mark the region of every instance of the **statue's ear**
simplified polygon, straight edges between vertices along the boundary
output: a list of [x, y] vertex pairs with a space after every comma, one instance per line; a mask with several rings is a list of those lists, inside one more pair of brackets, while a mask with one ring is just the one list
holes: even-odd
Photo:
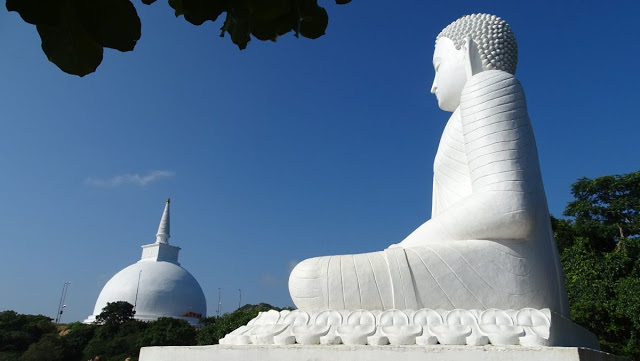
[[465, 42], [465, 59], [467, 75], [469, 78], [478, 73], [484, 70], [478, 47], [474, 40], [468, 35]]

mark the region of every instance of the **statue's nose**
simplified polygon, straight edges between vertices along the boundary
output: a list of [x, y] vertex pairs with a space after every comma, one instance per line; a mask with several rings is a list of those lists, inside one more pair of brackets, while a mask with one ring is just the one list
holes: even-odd
[[431, 94], [435, 94], [435, 93], [437, 89], [437, 86], [436, 79], [435, 76], [432, 84], [431, 89], [431, 91], [430, 89]]

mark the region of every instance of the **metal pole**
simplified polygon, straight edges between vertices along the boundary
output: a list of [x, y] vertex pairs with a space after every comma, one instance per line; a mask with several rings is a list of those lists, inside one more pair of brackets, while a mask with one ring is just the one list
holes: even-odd
[[221, 297], [221, 288], [218, 288], [219, 293], [218, 302], [216, 313], [216, 315], [219, 319], [220, 315]]
[[66, 289], [65, 287], [62, 303], [62, 308], [60, 311], [59, 320], [57, 321], [61, 322], [61, 318], [63, 313], [63, 311], [66, 306], [65, 302], [69, 287], [69, 286], [71, 283], [72, 282], [67, 282], [66, 285]]
[[63, 315], [63, 309], [67, 306], [64, 304], [67, 294], [68, 288], [71, 282], [64, 282], [61, 296], [57, 313], [55, 323], [59, 323], [61, 319], [62, 313]]
[[140, 269], [139, 274], [137, 285], [135, 298], [133, 310], [133, 313], [135, 316], [137, 303], [139, 289], [140, 281], [142, 270], [141, 271]]
[[63, 303], [62, 308], [59, 313], [58, 323], [61, 322], [61, 318], [63, 313], [64, 308], [66, 308], [66, 304], [64, 304]]
[[58, 323], [59, 317], [60, 312], [63, 300], [62, 302], [62, 300], [64, 293], [64, 292], [66, 285], [66, 281], [63, 285], [63, 286], [60, 299], [59, 301], [59, 305], [57, 309], [56, 314], [55, 323]]
[[239, 297], [238, 310], [241, 306], [241, 300], [242, 296], [241, 289], [239, 289]]

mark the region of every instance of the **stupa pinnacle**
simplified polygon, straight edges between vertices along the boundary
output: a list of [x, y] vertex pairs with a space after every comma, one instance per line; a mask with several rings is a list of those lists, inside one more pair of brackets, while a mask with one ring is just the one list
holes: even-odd
[[156, 236], [156, 242], [154, 243], [159, 243], [168, 244], [168, 240], [170, 237], [170, 198], [168, 198], [166, 202], [164, 210], [160, 222]]

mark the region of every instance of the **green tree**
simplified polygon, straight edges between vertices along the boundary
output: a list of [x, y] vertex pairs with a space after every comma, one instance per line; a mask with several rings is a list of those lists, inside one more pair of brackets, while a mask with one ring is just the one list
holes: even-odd
[[166, 346], [170, 345], [175, 346], [187, 346], [196, 344], [196, 329], [186, 321], [178, 319], [166, 317], [157, 319], [156, 321], [150, 323], [148, 328], [143, 332], [138, 339], [137, 345], [140, 347], [151, 346]]
[[569, 219], [552, 219], [552, 224], [560, 253], [566, 281], [572, 320], [586, 327], [597, 335], [603, 350], [640, 361], [640, 220], [638, 215], [640, 211], [640, 171], [631, 174], [606, 176], [593, 179], [583, 178], [573, 184], [572, 190], [575, 200], [568, 204], [564, 213]]
[[57, 332], [51, 318], [41, 315], [29, 315], [19, 314], [14, 311], [9, 311], [0, 312], [0, 353], [11, 354], [21, 354], [27, 350], [31, 344], [38, 342], [43, 335]]
[[65, 345], [63, 340], [57, 334], [46, 334], [37, 342], [30, 345], [26, 352], [24, 352], [20, 358], [20, 361], [65, 361], [64, 352]]
[[132, 320], [135, 314], [133, 305], [125, 301], [118, 301], [116, 302], [108, 302], [100, 314], [96, 316], [96, 319], [95, 323], [107, 325], [120, 325], [127, 321]]
[[[17, 11], [25, 22], [35, 25], [42, 40], [42, 48], [49, 60], [67, 73], [83, 76], [95, 71], [102, 61], [104, 48], [110, 48], [125, 52], [133, 50], [141, 35], [141, 23], [135, 7], [130, 0], [5, 0], [8, 11]], [[195, 25], [200, 25], [206, 21], [216, 21], [222, 14], [227, 13], [221, 28], [221, 37], [228, 33], [232, 41], [242, 50], [246, 47], [252, 36], [261, 41], [273, 40], [293, 30], [297, 36], [314, 39], [324, 35], [328, 22], [327, 10], [317, 4], [317, 0], [168, 0], [169, 4], [174, 10], [176, 16], [184, 15], [185, 20]], [[156, 0], [141, 0], [146, 5], [152, 4]], [[351, 0], [335, 0], [339, 4], [346, 4]]]
[[66, 330], [61, 334], [65, 344], [64, 349], [65, 360], [70, 361], [78, 361], [85, 360], [83, 357], [83, 352], [85, 348], [94, 336], [95, 333], [98, 326], [94, 325], [89, 325], [78, 322], [73, 322], [75, 323], [68, 324]]
[[551, 224], [554, 231], [554, 235], [559, 252], [561, 252], [570, 247], [576, 242], [577, 236], [575, 231], [574, 226], [572, 221], [568, 219], [558, 218], [551, 216]]
[[640, 235], [640, 172], [628, 173], [630, 174], [602, 176], [594, 179], [584, 178], [580, 179], [572, 185], [571, 191], [575, 199], [568, 204], [565, 210], [564, 215], [572, 218], [575, 231], [581, 236], [588, 238], [595, 250], [605, 252], [611, 251], [618, 244], [618, 240], [629, 237], [635, 237]]
[[101, 325], [95, 332], [94, 336], [88, 343], [84, 350], [84, 355], [85, 359], [91, 359], [98, 355], [105, 361], [113, 360], [123, 360], [128, 357], [136, 357], [139, 353], [139, 348], [137, 345], [137, 340], [148, 326], [148, 324], [134, 319], [134, 314], [133, 305], [124, 301], [107, 303], [100, 314], [96, 316], [96, 323]]
[[136, 344], [142, 334], [149, 325], [148, 323], [133, 319], [129, 319], [116, 327], [110, 328], [106, 324], [98, 327], [93, 337], [84, 350], [84, 359], [92, 359], [96, 356], [100, 356], [103, 361], [121, 361], [130, 356], [133, 360], [137, 359], [140, 347]]

